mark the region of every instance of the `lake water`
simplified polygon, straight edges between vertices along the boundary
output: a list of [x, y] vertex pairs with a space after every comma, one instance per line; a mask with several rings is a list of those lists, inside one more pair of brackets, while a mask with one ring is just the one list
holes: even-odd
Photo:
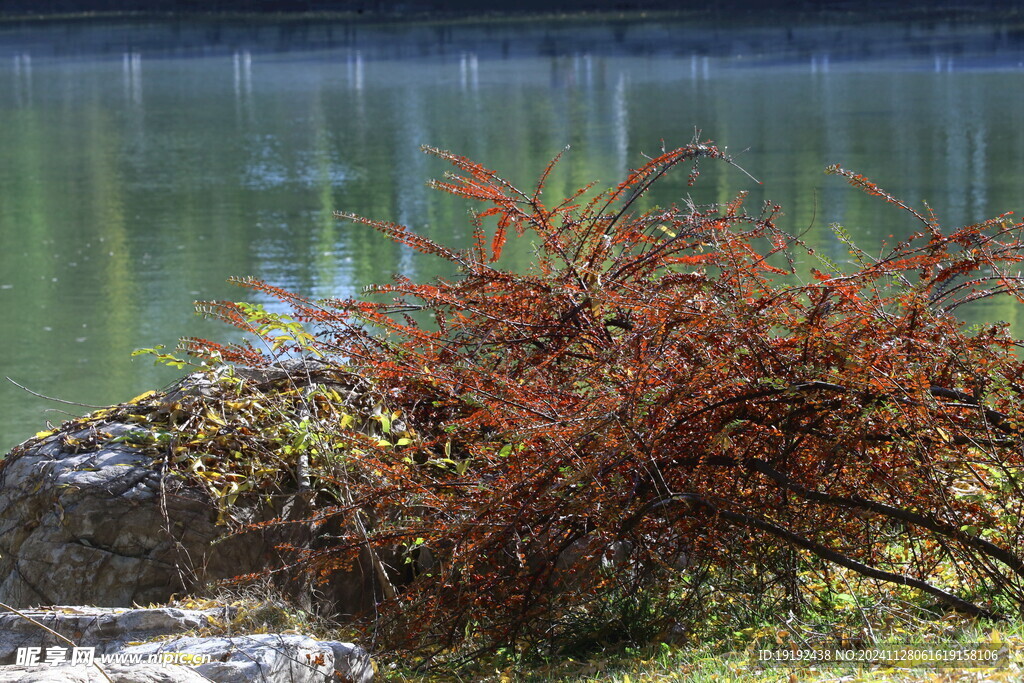
[[[667, 204], [691, 193], [698, 201], [725, 200], [745, 188], [752, 208], [767, 198], [784, 206], [783, 225], [842, 262], [847, 250], [832, 240], [828, 224], [841, 221], [865, 247], [915, 227], [905, 215], [821, 172], [836, 161], [870, 177], [914, 205], [926, 199], [949, 227], [1024, 207], [1024, 33], [997, 25], [702, 26], [667, 20], [428, 24], [195, 23], [0, 23], [0, 318], [3, 335], [0, 374], [46, 395], [98, 405], [119, 402], [174, 380], [175, 372], [129, 356], [135, 348], [174, 343], [181, 334], [226, 339], [229, 330], [192, 314], [193, 299], [253, 298], [225, 281], [231, 275], [253, 275], [309, 295], [350, 295], [396, 271], [420, 279], [437, 274], [437, 263], [391, 244], [372, 230], [332, 219], [335, 209], [397, 221], [458, 247], [468, 242], [466, 204], [426, 188], [446, 167], [418, 150], [424, 143], [450, 149], [495, 167], [518, 185], [530, 185], [547, 161], [568, 144], [570, 150], [548, 190], [554, 195], [595, 179], [610, 184], [661, 147], [686, 144], [696, 131], [729, 149], [762, 186], [733, 169], [705, 167], [697, 188], [687, 189], [685, 171], [665, 183], [653, 199]], [[0, 452], [77, 409], [37, 399], [0, 378]], [[1016, 322], [1017, 307], [1003, 301], [975, 315]], [[510, 266], [525, 267], [528, 249], [511, 255]]]

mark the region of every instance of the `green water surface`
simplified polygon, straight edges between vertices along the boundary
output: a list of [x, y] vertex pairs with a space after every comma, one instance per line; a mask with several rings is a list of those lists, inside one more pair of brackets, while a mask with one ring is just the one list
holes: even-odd
[[[1024, 208], [1024, 42], [1021, 31], [1001, 25], [700, 26], [678, 21], [633, 19], [434, 24], [314, 24], [302, 22], [52, 22], [0, 25], [0, 374], [46, 395], [98, 405], [119, 402], [174, 380], [175, 372], [129, 356], [133, 349], [173, 343], [183, 334], [228, 339], [229, 329], [193, 315], [194, 299], [253, 298], [225, 281], [231, 275], [253, 275], [305, 294], [346, 297], [397, 272], [419, 279], [436, 276], [441, 265], [364, 228], [333, 219], [336, 209], [401, 222], [456, 247], [468, 242], [467, 204], [426, 188], [446, 167], [418, 150], [424, 144], [448, 148], [497, 168], [514, 182], [528, 187], [553, 155], [572, 147], [548, 188], [552, 197], [592, 180], [613, 183], [662, 147], [686, 144], [697, 130], [730, 150], [761, 185], [733, 169], [705, 168], [697, 187], [687, 188], [685, 171], [667, 180], [650, 201], [725, 200], [746, 189], [752, 209], [769, 199], [785, 209], [780, 224], [842, 262], [847, 250], [832, 239], [828, 223], [840, 221], [867, 247], [916, 227], [904, 214], [823, 174], [824, 166], [839, 161], [915, 205], [926, 199], [949, 226]], [[4, 381], [0, 386], [0, 452], [80, 409], [46, 402]], [[1017, 306], [1008, 301], [989, 304], [976, 316], [1016, 322]], [[530, 251], [512, 248], [507, 265], [525, 269]]]

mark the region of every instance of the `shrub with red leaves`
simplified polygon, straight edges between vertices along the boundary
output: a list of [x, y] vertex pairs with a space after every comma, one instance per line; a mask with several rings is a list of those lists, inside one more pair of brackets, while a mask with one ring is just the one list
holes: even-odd
[[[952, 311], [977, 298], [1008, 294], [1020, 300], [1021, 223], [999, 218], [944, 233], [932, 213], [920, 214], [861, 177], [835, 166], [828, 171], [912, 214], [921, 230], [874, 256], [851, 245], [855, 264], [846, 271], [776, 227], [777, 206], [746, 214], [741, 200], [708, 208], [685, 205], [640, 212], [636, 200], [667, 171], [704, 160], [730, 161], [715, 145], [694, 143], [651, 159], [616, 187], [592, 197], [589, 187], [551, 204], [541, 198], [549, 164], [535, 190], [525, 193], [477, 163], [433, 148], [426, 151], [452, 163], [457, 171], [434, 187], [484, 204], [475, 221], [475, 245], [467, 252], [451, 250], [402, 226], [344, 214], [402, 244], [456, 264], [460, 277], [423, 284], [402, 278], [372, 290], [394, 300], [311, 300], [251, 279], [240, 282], [286, 303], [316, 337], [291, 353], [314, 351], [366, 379], [391, 401], [387, 414], [417, 427], [414, 438], [374, 439], [338, 423], [330, 451], [310, 453], [312, 468], [338, 494], [323, 500], [312, 521], [342, 530], [330, 545], [296, 552], [295, 563], [325, 582], [370, 552], [381, 596], [372, 623], [393, 645], [431, 652], [471, 638], [485, 646], [559, 641], [573, 619], [611, 595], [627, 595], [703, 565], [754, 561], [782, 547], [885, 581], [913, 587], [955, 610], [977, 615], [1024, 602], [1024, 561], [1021, 556], [1021, 363], [1006, 325], [967, 328]], [[274, 360], [251, 346], [188, 340], [192, 353], [255, 366]], [[496, 265], [507, 240], [525, 237], [536, 243], [536, 264], [527, 272], [511, 272]], [[236, 304], [219, 302], [220, 317], [247, 326]]]

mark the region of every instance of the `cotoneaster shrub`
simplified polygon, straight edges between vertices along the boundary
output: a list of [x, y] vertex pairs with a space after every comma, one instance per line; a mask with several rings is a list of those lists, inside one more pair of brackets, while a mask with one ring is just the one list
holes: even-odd
[[[320, 492], [308, 521], [333, 535], [315, 548], [293, 549], [293, 566], [324, 582], [369, 557], [379, 599], [365, 622], [386, 645], [430, 654], [466, 641], [482, 647], [556, 646], [576, 636], [574, 626], [611, 613], [609, 603], [658, 590], [701, 568], [772, 562], [782, 574], [809, 558], [914, 589], [948, 608], [979, 616], [1021, 607], [1024, 595], [1021, 543], [1021, 366], [1016, 341], [1004, 324], [967, 328], [953, 313], [963, 303], [995, 295], [1020, 298], [1021, 224], [1002, 217], [946, 232], [931, 213], [920, 214], [861, 177], [836, 166], [828, 170], [914, 216], [919, 232], [873, 255], [850, 244], [853, 266], [839, 267], [775, 225], [778, 206], [747, 214], [742, 199], [711, 208], [686, 205], [637, 211], [637, 198], [680, 164], [696, 179], [698, 162], [730, 160], [711, 143], [694, 143], [653, 158], [614, 188], [548, 200], [541, 194], [553, 161], [532, 191], [521, 191], [487, 168], [446, 151], [427, 149], [456, 168], [434, 188], [480, 202], [471, 250], [454, 251], [403, 226], [350, 215], [338, 216], [374, 228], [390, 239], [457, 265], [459, 277], [421, 284], [402, 277], [371, 289], [376, 298], [311, 300], [252, 278], [238, 283], [288, 304], [290, 319], [229, 301], [206, 304], [202, 310], [263, 336], [268, 348], [185, 339], [189, 352], [218, 362], [262, 367], [285, 355], [312, 355], [364, 377], [380, 396], [377, 434], [330, 418], [306, 424], [309, 438], [284, 459], [311, 471]], [[530, 239], [536, 246], [536, 262], [528, 272], [505, 271], [496, 264], [508, 239]]]

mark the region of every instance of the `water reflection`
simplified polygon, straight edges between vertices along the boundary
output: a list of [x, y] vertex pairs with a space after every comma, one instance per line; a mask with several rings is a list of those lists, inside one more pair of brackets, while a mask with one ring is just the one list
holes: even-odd
[[32, 65], [31, 56], [27, 53], [13, 55], [13, 62], [14, 79], [13, 98], [16, 106], [21, 107], [30, 106], [32, 97]]
[[251, 53], [247, 50], [233, 54], [234, 78], [234, 90], [236, 99], [240, 101], [248, 100], [251, 96], [252, 90], [252, 58]]
[[459, 67], [461, 89], [464, 91], [468, 89], [476, 91], [479, 87], [479, 67], [477, 55], [473, 53], [468, 54], [464, 53], [460, 56]]
[[[917, 229], [913, 219], [822, 174], [835, 161], [863, 173], [915, 206], [927, 199], [947, 225], [963, 224], [1024, 206], [1024, 130], [1017, 119], [1024, 102], [1024, 34], [993, 26], [754, 27], [725, 31], [684, 24], [582, 21], [570, 24], [398, 25], [247, 25], [227, 23], [38, 24], [0, 33], [0, 144], [0, 309], [8, 342], [2, 372], [39, 391], [89, 403], [119, 402], [174, 376], [127, 359], [132, 348], [172, 343], [182, 333], [222, 338], [228, 331], [190, 316], [192, 299], [252, 297], [224, 283], [229, 275], [253, 275], [315, 296], [352, 296], [396, 270], [421, 280], [444, 274], [430, 257], [388, 242], [368, 228], [334, 221], [335, 209], [403, 223], [459, 249], [472, 240], [466, 203], [429, 191], [424, 181], [449, 169], [418, 150], [428, 143], [483, 161], [528, 191], [547, 162], [568, 144], [572, 148], [547, 183], [545, 201], [557, 198], [592, 180], [611, 185], [661, 147], [688, 143], [696, 129], [739, 152], [737, 161], [765, 184], [761, 186], [735, 171], [705, 167], [696, 188], [687, 187], [685, 171], [667, 180], [646, 203], [726, 201], [747, 189], [751, 211], [768, 199], [785, 207], [782, 225], [837, 261], [849, 257], [827, 228], [839, 221], [867, 245]], [[44, 405], [4, 385], [0, 389], [0, 444], [7, 447], [40, 427]], [[533, 253], [529, 244], [508, 246], [501, 265], [526, 269]], [[1007, 302], [986, 307], [978, 316], [1016, 321], [1017, 306]]]
[[627, 93], [627, 75], [623, 72], [618, 75], [612, 94], [612, 109], [613, 113], [612, 124], [614, 144], [616, 155], [616, 162], [615, 166], [616, 176], [624, 178], [630, 161], [628, 157], [629, 149], [629, 115]]
[[139, 52], [126, 53], [123, 56], [123, 76], [125, 96], [127, 100], [137, 107], [141, 107], [142, 103], [142, 56]]
[[359, 91], [363, 90], [364, 72], [364, 65], [361, 52], [357, 49], [354, 54], [350, 54], [347, 59], [347, 69], [348, 81], [352, 89]]

